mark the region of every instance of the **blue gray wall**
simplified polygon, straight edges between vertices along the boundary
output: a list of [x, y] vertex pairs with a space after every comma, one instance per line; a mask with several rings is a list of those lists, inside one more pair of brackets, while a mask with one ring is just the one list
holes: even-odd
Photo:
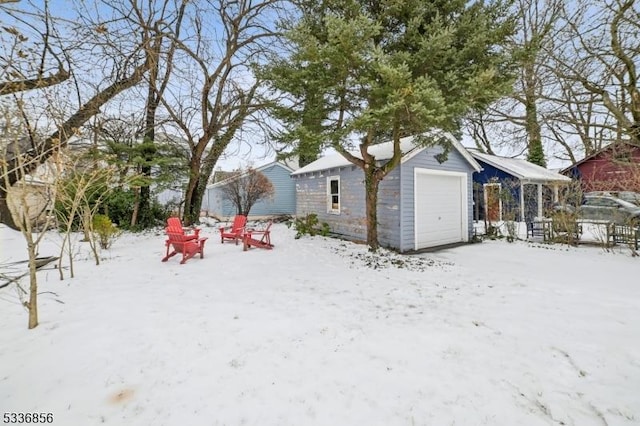
[[414, 168], [420, 168], [467, 173], [468, 230], [470, 239], [473, 232], [473, 206], [472, 175], [475, 170], [472, 167], [459, 151], [453, 149], [448, 153], [446, 161], [439, 163], [435, 157], [443, 152], [443, 148], [439, 146], [435, 146], [427, 149], [401, 165], [402, 197], [402, 211], [400, 227], [401, 231], [401, 240], [399, 246], [400, 251], [406, 251], [415, 249], [415, 227]]
[[[300, 217], [310, 213], [317, 213], [320, 222], [327, 222], [330, 226], [331, 232], [348, 239], [358, 241], [366, 241], [365, 196], [364, 175], [361, 169], [355, 166], [346, 166], [333, 169], [293, 176], [297, 193], [296, 206], [296, 214]], [[378, 233], [379, 241], [382, 246], [407, 251], [415, 249], [414, 198], [414, 167], [453, 171], [468, 173], [468, 194], [469, 232], [472, 233], [472, 174], [474, 170], [464, 157], [456, 149], [449, 152], [447, 160], [441, 164], [433, 157], [442, 152], [442, 147], [433, 147], [423, 151], [396, 168], [381, 182], [378, 195]], [[340, 176], [341, 196], [341, 215], [327, 213], [327, 179], [331, 176]]]
[[[273, 197], [257, 202], [252, 208], [250, 212], [250, 216], [269, 216], [287, 214], [291, 215], [295, 214], [296, 204], [296, 196], [295, 185], [290, 176], [290, 170], [277, 163], [260, 170], [273, 184], [275, 192]], [[223, 199], [221, 190], [219, 186], [212, 186], [207, 189], [206, 196], [203, 205], [206, 201], [206, 209], [211, 216], [222, 218], [233, 216], [237, 213], [236, 207], [229, 201]]]
[[[297, 202], [296, 215], [301, 217], [311, 213], [317, 214], [319, 221], [328, 223], [332, 233], [351, 240], [360, 241], [366, 241], [365, 195], [364, 174], [362, 170], [354, 165], [305, 174], [301, 176], [293, 176], [297, 194]], [[378, 195], [378, 231], [379, 241], [382, 246], [397, 247], [399, 226], [399, 210], [400, 188], [398, 176], [400, 171], [396, 168], [381, 182]], [[327, 212], [327, 177], [340, 176], [341, 214], [335, 214]]]

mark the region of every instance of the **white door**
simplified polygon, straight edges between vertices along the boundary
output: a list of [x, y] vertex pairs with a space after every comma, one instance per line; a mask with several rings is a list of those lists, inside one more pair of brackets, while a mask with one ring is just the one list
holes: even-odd
[[463, 173], [435, 171], [426, 169], [415, 169], [415, 245], [418, 249], [459, 242], [468, 241], [468, 233], [467, 174]]

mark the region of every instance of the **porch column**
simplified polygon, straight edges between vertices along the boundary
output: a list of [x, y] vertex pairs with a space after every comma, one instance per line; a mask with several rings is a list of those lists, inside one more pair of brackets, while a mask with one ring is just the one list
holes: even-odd
[[537, 187], [538, 203], [537, 207], [538, 213], [538, 218], [542, 218], [543, 216], [542, 195], [543, 193], [542, 188], [542, 184], [538, 182]]
[[559, 201], [559, 186], [558, 184], [554, 184], [553, 189], [554, 193], [553, 194], [553, 199], [554, 203], [558, 203]]
[[524, 185], [521, 179], [520, 182], [520, 220], [521, 222], [525, 222], [525, 213], [524, 209], [525, 205], [524, 200]]

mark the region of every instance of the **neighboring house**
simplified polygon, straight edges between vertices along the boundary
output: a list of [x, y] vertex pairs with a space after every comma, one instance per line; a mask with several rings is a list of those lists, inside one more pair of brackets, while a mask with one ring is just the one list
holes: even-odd
[[[404, 252], [453, 243], [469, 241], [472, 234], [472, 172], [480, 170], [480, 166], [463, 146], [451, 134], [444, 134], [451, 147], [445, 159], [443, 146], [421, 147], [414, 144], [414, 137], [403, 138], [400, 145], [403, 156], [400, 164], [380, 182], [378, 197], [378, 237], [381, 245]], [[291, 174], [296, 186], [296, 215], [301, 216], [312, 213], [317, 214], [319, 221], [328, 223], [332, 233], [350, 240], [362, 241], [366, 240], [365, 192], [363, 171], [338, 154], [323, 157]], [[393, 146], [391, 142], [370, 146], [369, 151], [378, 160], [384, 161], [392, 158]], [[355, 156], [360, 156], [360, 152], [353, 152]]]
[[[277, 161], [275, 161], [254, 169], [265, 175], [271, 182], [274, 188], [274, 192], [273, 196], [259, 201], [251, 208], [250, 217], [259, 217], [283, 215], [291, 215], [295, 214], [296, 198], [294, 183], [289, 176], [293, 172], [292, 168]], [[202, 209], [206, 211], [208, 215], [220, 219], [232, 217], [237, 214], [237, 208], [231, 201], [224, 198], [222, 188], [233, 178], [228, 178], [207, 186]]]
[[640, 147], [629, 142], [618, 142], [612, 144], [564, 169], [561, 173], [580, 181], [583, 192], [598, 191], [629, 191], [640, 192]]
[[37, 224], [44, 221], [51, 212], [53, 208], [54, 188], [54, 180], [45, 175], [41, 170], [46, 169], [46, 164], [45, 167], [41, 166], [35, 173], [36, 177], [28, 174], [23, 180], [19, 181], [9, 188], [7, 192], [7, 203], [15, 221], [17, 221], [24, 216], [28, 216], [32, 223]]
[[[40, 164], [29, 174], [7, 189], [7, 205], [15, 221], [20, 222], [26, 215], [34, 225], [44, 221], [53, 208], [55, 178], [59, 174], [52, 158]], [[1, 155], [3, 160], [8, 161], [15, 159], [18, 155], [33, 156], [37, 156], [36, 151], [32, 148], [31, 139], [23, 137], [8, 141], [2, 141]], [[5, 185], [4, 180], [0, 185]]]
[[545, 208], [551, 207], [551, 203], [558, 200], [558, 191], [561, 186], [567, 185], [572, 181], [568, 177], [521, 159], [504, 157], [481, 153], [474, 150], [470, 150], [471, 155], [477, 160], [483, 170], [473, 175], [474, 189], [474, 219], [479, 220], [499, 221], [509, 217], [515, 220], [531, 222], [534, 217], [543, 217]]
[[[186, 181], [182, 182], [179, 181], [172, 184], [171, 187], [158, 191], [155, 197], [159, 204], [166, 206], [170, 205], [172, 207], [177, 211], [181, 210], [183, 208], [185, 193], [184, 187], [186, 187], [187, 183]], [[156, 187], [152, 185], [152, 190], [157, 191]]]

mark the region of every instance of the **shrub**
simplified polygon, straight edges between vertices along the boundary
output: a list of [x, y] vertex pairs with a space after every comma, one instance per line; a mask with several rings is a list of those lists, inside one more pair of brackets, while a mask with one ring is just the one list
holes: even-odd
[[135, 194], [131, 190], [116, 189], [110, 194], [105, 203], [105, 212], [112, 222], [113, 222], [123, 229], [128, 229], [129, 227], [133, 211], [135, 200]]
[[313, 236], [318, 235], [326, 236], [330, 233], [330, 228], [328, 223], [324, 222], [320, 224], [318, 218], [316, 214], [308, 214], [303, 217], [299, 217], [295, 218], [293, 224], [297, 232], [295, 238], [298, 239], [304, 235], [309, 235]]
[[93, 219], [93, 231], [102, 249], [108, 249], [111, 245], [121, 234], [122, 233], [115, 224], [113, 224], [111, 220], [108, 216], [100, 214], [96, 214]]
[[106, 200], [104, 210], [109, 217], [119, 228], [133, 231], [140, 230], [163, 224], [170, 215], [172, 207], [171, 205], [163, 206], [156, 200], [152, 200], [147, 217], [138, 216], [138, 222], [135, 227], [131, 227], [131, 220], [133, 213], [135, 202], [135, 193], [131, 190], [115, 189]]

